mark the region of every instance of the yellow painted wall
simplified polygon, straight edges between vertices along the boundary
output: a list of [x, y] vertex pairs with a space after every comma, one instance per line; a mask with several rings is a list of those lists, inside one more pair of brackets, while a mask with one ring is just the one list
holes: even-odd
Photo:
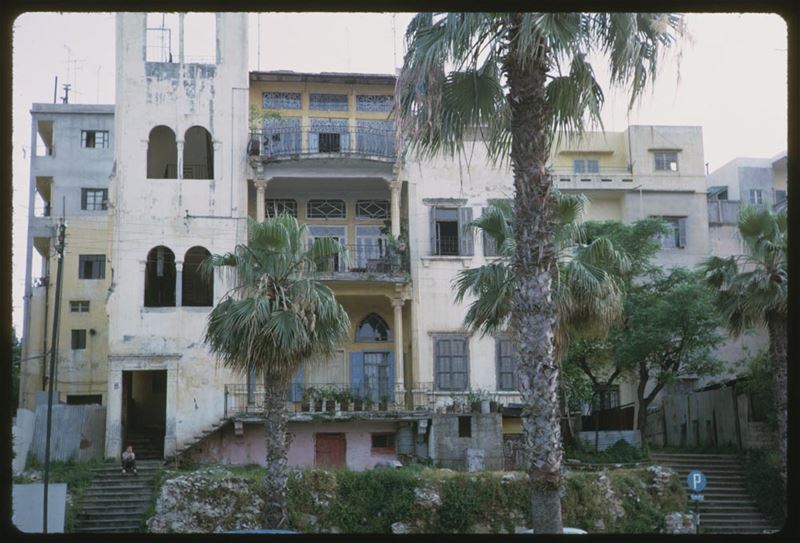
[[520, 417], [506, 417], [504, 416], [502, 420], [502, 434], [522, 434], [523, 430]]
[[597, 159], [602, 173], [602, 168], [621, 169], [627, 168], [629, 162], [627, 144], [627, 132], [586, 132], [582, 138], [565, 139], [559, 147], [552, 152], [551, 162], [556, 170], [572, 170], [573, 166], [572, 161], [576, 159]]

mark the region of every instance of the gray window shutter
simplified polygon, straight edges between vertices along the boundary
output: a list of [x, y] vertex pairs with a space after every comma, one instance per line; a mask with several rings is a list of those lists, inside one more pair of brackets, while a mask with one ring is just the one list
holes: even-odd
[[308, 136], [308, 153], [314, 153], [319, 152], [319, 135], [317, 132], [313, 132], [309, 131]]
[[340, 132], [340, 146], [341, 152], [350, 152], [350, 134], [347, 128], [344, 128], [342, 132]]
[[472, 221], [472, 207], [462, 207], [458, 209], [459, 243], [460, 241], [459, 254], [462, 256], [472, 256], [474, 250], [473, 231], [472, 227], [467, 225]]
[[436, 216], [436, 212], [437, 208], [434, 206], [430, 208], [430, 230], [431, 250], [430, 254], [435, 255], [439, 254], [437, 246], [437, 241]]
[[685, 248], [686, 244], [686, 224], [687, 218], [678, 218], [678, 238], [679, 245], [678, 243], [679, 248]]

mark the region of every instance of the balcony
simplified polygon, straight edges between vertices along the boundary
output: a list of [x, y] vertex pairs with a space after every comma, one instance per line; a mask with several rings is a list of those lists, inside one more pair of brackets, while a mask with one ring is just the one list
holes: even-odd
[[[434, 410], [433, 382], [414, 383], [407, 387], [402, 383], [396, 383], [392, 388], [386, 383], [376, 383], [372, 388], [362, 383], [357, 384], [345, 383], [327, 383], [309, 384], [294, 382], [290, 384], [286, 407], [300, 416], [304, 413], [311, 415], [325, 415], [341, 417], [356, 416], [365, 418], [412, 412], [428, 413]], [[254, 415], [259, 417], [264, 411], [264, 386], [260, 385], [250, 387], [246, 384], [225, 384], [225, 417]]]
[[316, 263], [317, 271], [321, 273], [323, 279], [360, 279], [377, 278], [381, 276], [390, 276], [405, 275], [410, 270], [408, 251], [393, 248], [380, 239], [381, 243], [369, 244], [343, 245], [346, 253], [344, 259], [337, 256], [331, 256], [322, 261]]
[[741, 208], [741, 202], [737, 200], [710, 200], [707, 205], [708, 215], [708, 220], [709, 224], [737, 224]]
[[271, 162], [304, 158], [331, 158], [338, 157], [387, 162], [392, 162], [396, 159], [395, 130], [377, 128], [359, 127], [347, 129], [336, 128], [324, 129], [296, 126], [288, 127], [277, 127], [266, 130], [251, 131], [247, 154], [252, 158], [259, 159], [266, 163]]
[[633, 175], [627, 168], [602, 168], [596, 172], [575, 172], [572, 170], [553, 170], [551, 174], [554, 184], [560, 190], [568, 189], [579, 190], [597, 189], [602, 190], [612, 189], [623, 190], [629, 190], [633, 184]]

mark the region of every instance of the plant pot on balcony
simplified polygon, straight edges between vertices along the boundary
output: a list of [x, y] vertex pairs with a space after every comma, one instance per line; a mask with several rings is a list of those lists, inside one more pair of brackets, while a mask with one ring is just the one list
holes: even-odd
[[497, 401], [490, 401], [490, 412], [493, 413], [497, 413], [499, 410], [499, 405]]
[[379, 404], [379, 410], [382, 411], [388, 411], [388, 401], [384, 400], [381, 400]]
[[454, 404], [450, 404], [446, 406], [446, 412], [449, 413], [455, 413], [456, 411], [456, 405]]
[[326, 410], [328, 413], [332, 413], [336, 411], [336, 404], [334, 400], [326, 400]]
[[320, 399], [314, 401], [314, 411], [317, 412], [321, 412], [323, 409], [323, 401]]
[[341, 411], [349, 411], [350, 406], [350, 402], [347, 400], [342, 400], [341, 402], [340, 400], [340, 405]]
[[309, 402], [306, 401], [301, 403], [301, 411], [305, 412], [309, 412], [310, 410], [310, 402]]
[[248, 143], [247, 150], [248, 156], [258, 156], [260, 153], [260, 143], [259, 139], [255, 137], [251, 137]]
[[364, 409], [364, 405], [363, 400], [359, 399], [355, 399], [353, 403], [353, 410], [359, 412], [357, 411], [361, 411]]
[[476, 402], [472, 402], [471, 405], [471, 412], [474, 413], [480, 413], [481, 409], [481, 403], [482, 402], [478, 401]]

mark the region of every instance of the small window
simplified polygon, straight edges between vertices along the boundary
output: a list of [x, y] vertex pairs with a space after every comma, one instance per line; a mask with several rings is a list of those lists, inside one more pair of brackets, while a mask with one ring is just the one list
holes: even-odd
[[686, 244], [686, 217], [660, 217], [667, 225], [668, 231], [660, 236], [661, 247], [667, 249], [684, 248]]
[[71, 332], [71, 348], [74, 350], [81, 350], [86, 349], [86, 329], [72, 329]]
[[749, 192], [749, 200], [751, 204], [758, 205], [763, 205], [763, 194], [762, 190], [758, 189], [751, 189]]
[[451, 207], [432, 207], [431, 212], [431, 242], [433, 255], [454, 256], [471, 256], [473, 252], [473, 236], [472, 229], [466, 225], [472, 221], [472, 207], [455, 208]]
[[355, 339], [358, 342], [386, 342], [391, 341], [391, 332], [385, 320], [375, 313], [370, 313], [358, 326]]
[[105, 255], [79, 255], [79, 279], [105, 279]]
[[371, 436], [371, 449], [372, 453], [379, 453], [381, 454], [394, 453], [396, 449], [396, 437], [394, 433], [373, 433]]
[[70, 301], [70, 311], [74, 313], [89, 313], [90, 303], [89, 301], [79, 300], [81, 301]]
[[320, 153], [337, 153], [341, 151], [341, 137], [339, 133], [319, 133], [318, 138], [319, 138], [318, 143], [319, 147], [318, 149]]
[[594, 390], [594, 396], [593, 409], [598, 411], [616, 408], [620, 406], [619, 385], [611, 385], [613, 386], [599, 387]]
[[678, 170], [677, 151], [658, 151], [654, 152], [655, 168], [656, 171], [670, 171], [674, 172]]
[[458, 416], [458, 437], [465, 438], [471, 438], [471, 416]]
[[109, 131], [81, 130], [81, 146], [84, 148], [108, 148], [109, 144]]
[[298, 208], [296, 200], [290, 199], [266, 199], [266, 217], [276, 217], [281, 214], [289, 214], [296, 218], [298, 215]]
[[437, 390], [463, 391], [468, 389], [469, 383], [468, 369], [469, 361], [466, 337], [444, 337], [434, 338], [435, 385]]
[[573, 167], [574, 173], [599, 173], [599, 161], [595, 159], [578, 159], [573, 161]]
[[98, 394], [88, 395], [78, 395], [68, 394], [67, 397], [67, 405], [102, 405], [102, 395]]
[[356, 95], [356, 111], [362, 112], [388, 112], [392, 110], [394, 97], [390, 95]]
[[346, 218], [346, 208], [344, 200], [334, 200], [322, 199], [320, 200], [309, 200], [307, 203], [307, 218]]
[[107, 209], [108, 191], [107, 189], [99, 189], [81, 188], [81, 209], [89, 211], [98, 211]]
[[389, 201], [385, 200], [358, 200], [356, 203], [356, 217], [364, 219], [385, 219], [389, 218]]
[[517, 365], [512, 340], [508, 339], [498, 339], [496, 341], [497, 384], [497, 389], [504, 391], [517, 391]]

